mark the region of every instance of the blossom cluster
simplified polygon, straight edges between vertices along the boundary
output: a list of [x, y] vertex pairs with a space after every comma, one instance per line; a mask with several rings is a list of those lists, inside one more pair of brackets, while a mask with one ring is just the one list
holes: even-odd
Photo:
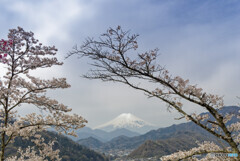
[[167, 156], [164, 156], [160, 159], [164, 161], [169, 161], [169, 160], [174, 161], [181, 160], [179, 159], [184, 159], [192, 157], [193, 160], [197, 160], [194, 156], [194, 155], [201, 154], [205, 154], [213, 152], [219, 152], [224, 150], [219, 147], [219, 146], [212, 142], [208, 142], [206, 141], [203, 143], [198, 143], [198, 147], [193, 148], [187, 151], [180, 151]]
[[12, 44], [13, 46], [13, 41], [11, 40], [2, 40], [4, 39], [0, 40], [0, 62], [6, 63], [7, 61], [7, 60], [6, 58], [8, 53], [11, 49]]
[[39, 161], [49, 161], [47, 160], [56, 161], [61, 161], [61, 159], [59, 156], [59, 150], [53, 150], [54, 141], [51, 141], [47, 143], [43, 142], [46, 140], [40, 136], [42, 135], [37, 134], [33, 137], [35, 138], [31, 140], [37, 146], [31, 147], [29, 146], [24, 150], [21, 148], [18, 149], [18, 152], [19, 156], [15, 156], [9, 157], [5, 160], [8, 161], [30, 161], [34, 160]]

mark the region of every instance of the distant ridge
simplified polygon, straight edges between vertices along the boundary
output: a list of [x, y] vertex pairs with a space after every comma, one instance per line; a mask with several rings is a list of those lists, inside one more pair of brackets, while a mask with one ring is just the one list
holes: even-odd
[[94, 130], [88, 127], [84, 127], [82, 128], [77, 130], [76, 133], [79, 136], [77, 137], [69, 136], [72, 140], [76, 141], [81, 139], [85, 139], [91, 137], [97, 139], [102, 142], [106, 142], [109, 141], [114, 138], [122, 135], [130, 137], [141, 135], [139, 133], [135, 132], [133, 132], [124, 128], [113, 130], [115, 131], [108, 132], [98, 129], [96, 129]]

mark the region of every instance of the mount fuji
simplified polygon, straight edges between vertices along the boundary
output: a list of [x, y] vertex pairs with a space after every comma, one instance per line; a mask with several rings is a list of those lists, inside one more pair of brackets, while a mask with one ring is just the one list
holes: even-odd
[[149, 131], [158, 128], [152, 124], [145, 121], [137, 117], [130, 113], [124, 113], [122, 114], [121, 114], [114, 119], [106, 123], [96, 127], [93, 129], [100, 129], [108, 132], [113, 131], [117, 129], [122, 129], [124, 128], [131, 131], [140, 133], [141, 134], [145, 133]]

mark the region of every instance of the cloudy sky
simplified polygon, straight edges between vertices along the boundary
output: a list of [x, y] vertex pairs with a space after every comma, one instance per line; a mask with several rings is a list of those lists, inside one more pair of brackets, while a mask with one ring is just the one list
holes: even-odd
[[[120, 24], [123, 29], [140, 34], [139, 41], [139, 52], [151, 49], [158, 48], [161, 54], [159, 63], [165, 66], [174, 75], [179, 75], [184, 78], [189, 79], [192, 84], [197, 84], [206, 91], [215, 94], [224, 95], [225, 105], [236, 105], [240, 101], [235, 97], [240, 95], [240, 86], [239, 86], [240, 74], [240, 2], [236, 0], [213, 0], [209, 1], [189, 0], [173, 0], [169, 1], [161, 0], [62, 0], [43, 0], [39, 1], [21, 0], [0, 0], [0, 39], [7, 37], [8, 30], [20, 26], [26, 30], [34, 32], [36, 38], [46, 45], [54, 45], [59, 49], [58, 58], [65, 63], [63, 66], [54, 68], [48, 71], [36, 71], [35, 75], [45, 78], [58, 77], [66, 77], [72, 87], [65, 90], [58, 90], [49, 92], [48, 95], [56, 99], [72, 108], [74, 113], [77, 113], [83, 116], [89, 121], [88, 126], [94, 127], [112, 119], [122, 113], [131, 113], [160, 127], [168, 126], [174, 123], [180, 123], [173, 118], [178, 116], [174, 110], [170, 114], [166, 109], [166, 105], [155, 99], [147, 99], [143, 93], [132, 89], [124, 85], [94, 80], [90, 81], [79, 77], [88, 71], [90, 60], [74, 57], [64, 60], [66, 53], [71, 50], [74, 45], [82, 43], [86, 37], [97, 37], [104, 32], [110, 27], [115, 27]], [[192, 105], [186, 104], [185, 108], [187, 111], [198, 112], [202, 110]], [[22, 115], [32, 108], [26, 107], [20, 107], [19, 111]]]

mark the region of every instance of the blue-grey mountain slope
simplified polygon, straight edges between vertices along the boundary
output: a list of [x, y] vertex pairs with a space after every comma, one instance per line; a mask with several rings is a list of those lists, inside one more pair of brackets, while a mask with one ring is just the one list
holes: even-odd
[[104, 142], [110, 141], [112, 139], [119, 136], [124, 135], [130, 137], [132, 137], [140, 135], [139, 133], [128, 130], [124, 128], [118, 129], [113, 130], [115, 131], [107, 132], [103, 130], [97, 129], [94, 130], [88, 127], [85, 127], [80, 129], [76, 132], [78, 136], [79, 137], [71, 137], [72, 140], [76, 141], [81, 139], [85, 139], [91, 137], [92, 137], [99, 140], [99, 141]]

